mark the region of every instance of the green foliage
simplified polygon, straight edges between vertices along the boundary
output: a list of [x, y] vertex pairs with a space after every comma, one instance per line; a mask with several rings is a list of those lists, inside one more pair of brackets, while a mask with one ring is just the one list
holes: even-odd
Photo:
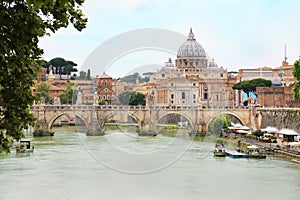
[[132, 96], [131, 97], [129, 104], [130, 105], [145, 105], [146, 103], [145, 95], [139, 92], [134, 92]]
[[257, 137], [263, 136], [264, 132], [263, 132], [260, 130], [255, 130], [257, 131], [253, 131], [252, 134], [253, 135]]
[[46, 64], [49, 69], [50, 64], [51, 65], [56, 69], [54, 73], [56, 74], [65, 75], [70, 75], [72, 71], [73, 72], [77, 72], [78, 70], [75, 68], [74, 67], [78, 65], [72, 61], [65, 60], [64, 58], [56, 57], [58, 58], [54, 58], [51, 60]]
[[98, 102], [99, 105], [105, 105], [106, 103], [107, 102], [103, 99], [99, 99]]
[[164, 129], [177, 129], [180, 128], [176, 125], [166, 125], [165, 124]]
[[255, 79], [243, 81], [240, 82], [235, 84], [232, 88], [238, 90], [243, 90], [247, 95], [249, 98], [250, 92], [254, 92], [256, 95], [256, 87], [270, 87], [272, 86], [272, 82], [269, 80], [264, 79], [260, 78], [256, 79]]
[[293, 73], [294, 77], [298, 80], [297, 81], [294, 85], [294, 89], [293, 87], [294, 93], [294, 97], [299, 103], [300, 101], [300, 82], [299, 84], [300, 78], [300, 59], [298, 60], [296, 60], [294, 64]]
[[46, 104], [48, 104], [49, 103], [51, 99], [49, 90], [51, 86], [51, 85], [45, 82], [40, 82], [42, 83], [37, 84], [36, 89], [36, 97], [38, 97], [41, 102], [43, 98], [44, 99]]
[[121, 104], [124, 105], [144, 105], [146, 104], [145, 95], [141, 93], [128, 90], [126, 90], [121, 93], [120, 93], [119, 97], [118, 97]]
[[66, 86], [66, 90], [64, 92], [60, 92], [58, 95], [58, 96], [60, 99], [61, 104], [70, 104], [75, 103], [77, 99], [76, 100], [77, 96], [78, 90], [75, 86], [70, 83], [67, 83]]
[[[55, 32], [62, 27], [67, 27], [69, 23], [73, 24], [77, 30], [82, 30], [86, 25], [87, 21], [79, 7], [83, 4], [84, 0], [66, 0], [62, 1], [52, 0], [2, 0], [0, 4], [0, 70], [1, 74], [0, 79], [0, 116], [2, 116], [0, 123], [0, 131], [5, 130], [6, 134], [0, 136], [3, 138], [12, 138], [18, 140], [22, 137], [22, 131], [34, 123], [34, 117], [29, 111], [29, 106], [37, 99], [32, 94], [30, 87], [34, 85], [33, 78], [36, 75], [40, 68], [38, 60], [42, 57], [43, 50], [39, 48], [38, 43], [40, 38], [48, 34], [49, 36], [49, 31]], [[7, 140], [0, 140], [0, 146], [3, 147], [7, 146]]]
[[87, 72], [83, 71], [81, 71], [80, 70], [79, 75], [78, 79], [81, 80], [91, 80], [90, 71], [90, 70], [89, 68]]
[[126, 90], [124, 91], [123, 92], [119, 94], [118, 98], [120, 103], [123, 105], [129, 105], [130, 100], [132, 95], [133, 95], [134, 91]]
[[88, 68], [87, 76], [87, 80], [91, 80], [90, 68], [89, 70]]
[[87, 78], [87, 73], [85, 71], [81, 71], [80, 70], [78, 79], [82, 80], [86, 80]]
[[126, 76], [120, 79], [121, 82], [132, 83], [136, 83], [136, 82], [140, 77], [140, 75], [138, 73], [134, 73], [134, 74]]
[[226, 114], [222, 114], [217, 116], [209, 123], [208, 130], [208, 131], [214, 134], [216, 134], [218, 135], [222, 133], [222, 129], [225, 128], [229, 127], [231, 123], [231, 121], [228, 115]]

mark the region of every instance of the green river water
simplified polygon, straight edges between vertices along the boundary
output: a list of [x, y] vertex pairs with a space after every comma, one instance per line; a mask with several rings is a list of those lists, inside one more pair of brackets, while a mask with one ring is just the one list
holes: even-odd
[[[35, 148], [35, 152], [26, 154], [16, 154], [14, 150], [8, 155], [0, 155], [0, 200], [24, 199], [29, 200], [88, 200], [99, 199], [108, 200], [112, 199], [129, 200], [215, 200], [219, 199], [226, 200], [300, 200], [300, 165], [271, 156], [264, 160], [246, 159], [219, 158], [213, 157], [212, 151], [214, 146], [214, 141], [204, 139], [191, 141], [186, 133], [177, 137], [161, 134], [156, 137], [137, 137], [136, 134], [122, 131], [113, 131], [102, 137], [87, 137], [82, 133], [77, 133], [70, 127], [56, 128], [54, 137], [31, 138]], [[226, 148], [233, 148], [229, 143]]]

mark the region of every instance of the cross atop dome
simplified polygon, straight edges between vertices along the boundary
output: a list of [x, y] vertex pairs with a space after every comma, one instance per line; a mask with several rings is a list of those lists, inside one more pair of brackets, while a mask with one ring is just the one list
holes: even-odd
[[194, 38], [194, 33], [192, 31], [192, 27], [190, 27], [190, 33], [188, 34], [188, 38], [193, 40]]

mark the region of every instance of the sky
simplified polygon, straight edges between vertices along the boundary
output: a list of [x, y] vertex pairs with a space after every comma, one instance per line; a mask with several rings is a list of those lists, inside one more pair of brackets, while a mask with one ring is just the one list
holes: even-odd
[[[233, 72], [241, 68], [251, 68], [267, 66], [272, 67], [278, 67], [284, 59], [284, 46], [287, 45], [287, 60], [291, 65], [300, 55], [300, 28], [299, 24], [300, 14], [300, 4], [298, 0], [176, 0], [85, 0], [82, 10], [88, 18], [87, 27], [81, 32], [77, 31], [72, 25], [40, 40], [40, 47], [44, 49], [44, 60], [49, 60], [56, 57], [62, 57], [78, 64], [78, 69], [84, 70], [90, 67], [92, 75], [97, 75], [103, 71], [115, 78], [127, 75], [146, 66], [145, 72], [156, 70], [156, 65], [161, 65], [171, 57], [174, 61], [177, 52], [167, 52], [155, 50], [144, 50], [123, 55], [111, 62], [109, 67], [103, 66], [100, 54], [99, 59], [93, 66], [85, 66], [86, 61], [95, 49], [104, 43], [121, 34], [135, 30], [149, 28], [170, 30], [186, 36], [192, 26], [196, 39], [203, 47], [209, 57], [214, 59], [217, 64]], [[179, 48], [184, 41], [173, 40]]]

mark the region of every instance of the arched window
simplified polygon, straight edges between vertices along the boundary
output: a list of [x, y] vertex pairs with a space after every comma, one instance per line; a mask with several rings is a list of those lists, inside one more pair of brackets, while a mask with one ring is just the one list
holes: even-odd
[[104, 101], [106, 98], [106, 96], [104, 94], [103, 97]]
[[104, 87], [105, 85], [106, 87], [106, 81], [105, 80], [102, 82]]
[[109, 96], [108, 94], [107, 99], [110, 100], [110, 95]]
[[185, 92], [182, 92], [182, 99], [185, 99]]
[[174, 94], [171, 94], [171, 99], [174, 99]]

